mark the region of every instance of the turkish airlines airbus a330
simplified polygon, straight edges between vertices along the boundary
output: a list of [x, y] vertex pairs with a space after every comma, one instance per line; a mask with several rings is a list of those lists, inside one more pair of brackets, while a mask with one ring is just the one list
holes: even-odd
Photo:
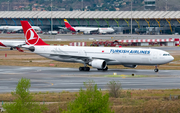
[[143, 48], [145, 49], [139, 48], [127, 48], [121, 47], [123, 48], [109, 47], [85, 47], [65, 46], [52, 46], [45, 43], [32, 28], [28, 21], [21, 21], [21, 22], [26, 40], [26, 45], [21, 47], [27, 48], [32, 52], [47, 58], [52, 59], [57, 61], [68, 62], [72, 62], [83, 63], [85, 67], [79, 67], [80, 72], [81, 71], [89, 71], [90, 69], [87, 65], [91, 66], [98, 69], [99, 70], [108, 70], [108, 66], [106, 65], [122, 65], [126, 67], [136, 68], [138, 64], [139, 65], [153, 65], [157, 68], [153, 71], [158, 72], [157, 64], [158, 65], [165, 64], [170, 62], [175, 59], [167, 52], [162, 50], [155, 49], [151, 49]]

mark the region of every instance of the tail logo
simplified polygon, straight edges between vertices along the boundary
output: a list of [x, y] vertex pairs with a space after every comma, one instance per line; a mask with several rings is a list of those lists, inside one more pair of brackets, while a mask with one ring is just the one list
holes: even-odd
[[39, 37], [32, 28], [29, 28], [26, 32], [25, 37], [26, 35], [26, 43], [28, 43], [30, 45], [34, 45], [38, 42], [39, 38]]

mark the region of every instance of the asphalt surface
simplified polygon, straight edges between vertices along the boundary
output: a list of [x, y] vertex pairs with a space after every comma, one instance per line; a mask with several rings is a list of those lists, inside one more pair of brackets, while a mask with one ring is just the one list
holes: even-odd
[[[0, 66], [0, 91], [1, 93], [6, 92], [10, 92], [14, 90], [18, 82], [18, 80], [22, 78], [22, 77], [27, 78], [31, 80], [31, 86], [30, 91], [41, 91], [60, 92], [64, 90], [65, 91], [78, 91], [81, 87], [84, 88], [83, 86], [83, 82], [85, 82], [89, 80], [94, 80], [98, 87], [104, 90], [107, 89], [107, 83], [112, 80], [119, 81], [121, 82], [123, 90], [124, 89], [164, 89], [179, 88], [180, 86], [180, 70], [161, 70], [157, 73], [156, 73], [152, 70], [148, 70], [126, 69], [111, 69], [105, 72], [101, 71], [96, 71], [98, 70], [92, 68], [90, 72], [79, 72], [78, 69], [74, 68], [65, 68], [43, 67], [29, 67], [7, 66]], [[103, 75], [113, 75], [113, 73], [117, 73], [117, 75], [129, 75], [133, 74], [138, 75], [144, 75], [146, 76], [140, 78], [136, 77], [124, 78], [126, 77], [106, 77]], [[97, 77], [93, 76], [95, 75], [99, 75]], [[153, 77], [150, 75], [154, 75]]]

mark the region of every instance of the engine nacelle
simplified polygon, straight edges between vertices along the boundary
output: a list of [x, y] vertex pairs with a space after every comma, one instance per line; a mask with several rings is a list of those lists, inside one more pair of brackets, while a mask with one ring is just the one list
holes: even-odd
[[107, 65], [106, 61], [102, 60], [94, 60], [90, 62], [89, 61], [89, 65], [95, 68], [100, 69], [105, 69]]
[[123, 65], [124, 67], [135, 68], [138, 66], [136, 65]]

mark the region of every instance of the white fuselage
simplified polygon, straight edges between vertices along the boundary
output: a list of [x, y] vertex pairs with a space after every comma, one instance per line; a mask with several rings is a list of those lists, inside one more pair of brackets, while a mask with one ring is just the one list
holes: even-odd
[[80, 32], [89, 33], [93, 31], [97, 31], [99, 33], [105, 33], [103, 34], [108, 33], [113, 33], [114, 31], [114, 29], [112, 28], [104, 28], [90, 27], [72, 27], [74, 28], [76, 32]]
[[[0, 40], [0, 46], [5, 45], [3, 46], [8, 47], [16, 47], [21, 45], [25, 45], [26, 44], [25, 41], [21, 41], [11, 40]], [[2, 44], [3, 45], [1, 45], [1, 44]]]
[[[10, 31], [17, 31], [22, 30], [22, 26], [0, 26], [0, 30], [3, 31], [5, 30]], [[33, 29], [37, 31], [41, 31], [41, 28], [37, 26], [32, 26]]]
[[162, 50], [154, 49], [149, 49], [143, 48], [145, 49], [139, 48], [128, 48], [104, 47], [84, 47], [64, 46], [34, 46], [35, 49], [34, 52], [35, 53], [45, 57], [51, 59], [64, 62], [75, 62], [84, 63], [85, 58], [86, 59], [94, 60], [95, 59], [99, 59], [104, 60], [106, 61], [108, 65], [156, 65], [165, 64], [171, 62], [174, 58], [167, 52]]

